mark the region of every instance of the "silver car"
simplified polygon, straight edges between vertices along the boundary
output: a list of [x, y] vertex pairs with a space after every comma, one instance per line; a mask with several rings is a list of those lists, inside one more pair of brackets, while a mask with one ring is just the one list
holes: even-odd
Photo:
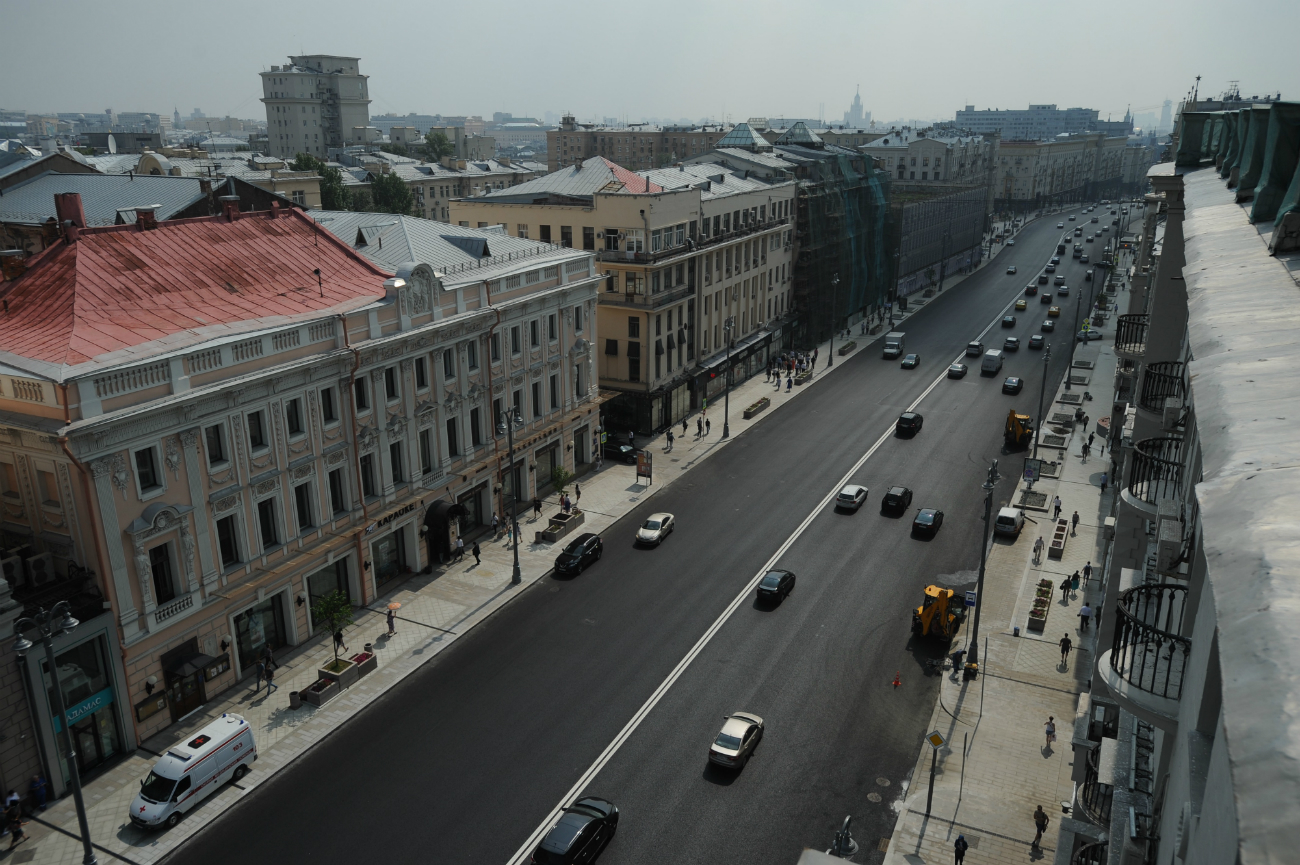
[[709, 750], [709, 761], [727, 767], [739, 769], [746, 764], [763, 735], [764, 723], [762, 717], [744, 712], [738, 712], [724, 718], [724, 725]]
[[846, 485], [838, 494], [835, 500], [835, 508], [856, 511], [866, 501], [868, 494], [868, 488], [860, 485]]
[[673, 515], [669, 513], [656, 513], [649, 516], [637, 532], [636, 541], [642, 544], [657, 545], [672, 532], [675, 527], [675, 523]]

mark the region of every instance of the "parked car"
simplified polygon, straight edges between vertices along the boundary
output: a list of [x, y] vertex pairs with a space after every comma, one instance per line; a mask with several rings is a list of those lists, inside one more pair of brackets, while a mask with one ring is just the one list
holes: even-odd
[[1028, 348], [1032, 350], [1041, 350], [1045, 344], [1045, 338], [1040, 334], [1035, 334], [1030, 337], [1028, 344]]
[[1040, 328], [1043, 332], [1054, 332], [1055, 323], [1052, 319], [1048, 318], [1043, 321]]
[[941, 510], [929, 508], [923, 508], [918, 510], [912, 524], [912, 530], [914, 534], [922, 534], [934, 536], [942, 525], [944, 515]]
[[594, 862], [616, 833], [619, 816], [618, 809], [610, 801], [587, 795], [565, 808], [559, 821], [544, 837], [532, 855], [531, 862], [537, 865], [566, 865]]
[[637, 463], [637, 449], [625, 443], [621, 444], [616, 442], [611, 439], [604, 444], [603, 449], [604, 457], [612, 461], [616, 461], [631, 465]]
[[1018, 351], [1020, 344], [1019, 337], [1008, 337], [1004, 340], [1003, 349], [1005, 351]]
[[923, 416], [915, 412], [906, 412], [901, 414], [896, 423], [896, 432], [904, 434], [914, 435], [921, 430], [923, 422]]
[[858, 510], [868, 497], [868, 488], [860, 485], [845, 485], [838, 494], [834, 503], [835, 508], [854, 511]]
[[1020, 299], [1015, 302], [1015, 309], [1018, 311], [1023, 311], [1027, 309], [1027, 300], [1023, 298]]
[[1024, 382], [1022, 378], [1015, 376], [1009, 376], [1004, 381], [1002, 387], [1002, 393], [1014, 395], [1018, 394], [1022, 391]]
[[957, 379], [963, 378], [966, 374], [968, 370], [968, 366], [964, 363], [956, 362], [949, 366], [947, 373], [947, 377]]
[[733, 768], [742, 768], [747, 762], [763, 735], [764, 723], [762, 718], [754, 714], [743, 712], [737, 712], [724, 717], [724, 725], [709, 749], [709, 762]]
[[1025, 520], [1023, 510], [1010, 507], [1004, 507], [999, 509], [994, 525], [994, 534], [1007, 535], [1014, 537], [1018, 536], [1023, 529]]
[[1081, 329], [1076, 335], [1076, 340], [1087, 342], [1095, 340], [1100, 340], [1104, 337], [1100, 331], [1093, 329], [1089, 329], [1085, 330]]
[[1002, 319], [1001, 324], [1003, 328], [1010, 328], [1015, 326], [1017, 322], [1016, 316], [1012, 315], [1005, 315]]
[[792, 591], [796, 581], [795, 573], [784, 570], [773, 570], [764, 575], [758, 586], [757, 593], [759, 599], [775, 601], [780, 601], [787, 597]]
[[907, 354], [903, 359], [900, 366], [905, 369], [912, 369], [918, 367], [920, 360], [920, 355], [914, 353], [912, 354]]
[[128, 813], [129, 820], [138, 827], [149, 829], [174, 828], [185, 814], [229, 781], [237, 783], [249, 772], [258, 755], [250, 724], [240, 714], [224, 713], [205, 726], [171, 747], [157, 760], [135, 796]]
[[1017, 265], [1010, 265], [1005, 272], [1009, 275], [1017, 273]]
[[578, 574], [589, 565], [600, 559], [603, 552], [603, 543], [599, 535], [594, 533], [584, 533], [565, 546], [555, 560], [554, 566], [556, 571], [563, 574]]
[[913, 494], [909, 487], [894, 486], [887, 491], [881, 502], [881, 512], [905, 512], [912, 502]]
[[638, 543], [658, 545], [675, 529], [675, 523], [673, 515], [669, 513], [656, 513], [650, 515], [638, 530], [635, 538]]

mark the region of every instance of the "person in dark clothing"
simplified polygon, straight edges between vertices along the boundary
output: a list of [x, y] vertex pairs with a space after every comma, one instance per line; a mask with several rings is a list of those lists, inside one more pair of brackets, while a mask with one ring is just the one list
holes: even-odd
[[481, 552], [479, 544], [476, 541], [473, 546], [471, 552], [475, 559], [476, 565], [481, 564], [481, 558], [480, 554]]
[[1061, 653], [1061, 659], [1063, 664], [1068, 662], [1069, 655], [1072, 648], [1072, 642], [1067, 632], [1059, 642]]
[[964, 857], [969, 845], [963, 835], [959, 835], [954, 843], [955, 865], [963, 865]]
[[336, 651], [340, 649], [345, 652], [349, 651], [348, 647], [346, 646], [342, 630], [339, 630], [334, 633], [334, 643]]
[[534, 496], [533, 503], [533, 507], [535, 518], [540, 518], [542, 511], [542, 504], [540, 498]]
[[1032, 845], [1035, 849], [1039, 847], [1039, 843], [1044, 833], [1047, 829], [1050, 819], [1046, 812], [1038, 805], [1033, 815], [1033, 820], [1037, 829], [1036, 835]]

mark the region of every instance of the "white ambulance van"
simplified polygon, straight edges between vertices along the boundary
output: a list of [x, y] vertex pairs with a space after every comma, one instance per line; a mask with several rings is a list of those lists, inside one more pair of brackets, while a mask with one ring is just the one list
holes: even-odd
[[146, 779], [141, 782], [141, 790], [132, 803], [129, 815], [131, 822], [143, 828], [174, 827], [184, 815], [228, 780], [240, 780], [249, 770], [257, 754], [250, 724], [241, 715], [227, 713], [195, 733], [192, 737], [173, 746], [159, 759]]

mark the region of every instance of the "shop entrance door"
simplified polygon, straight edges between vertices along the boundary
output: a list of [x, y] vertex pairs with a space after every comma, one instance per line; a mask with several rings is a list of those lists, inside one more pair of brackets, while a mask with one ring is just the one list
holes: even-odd
[[167, 674], [168, 681], [167, 686], [169, 701], [173, 720], [178, 720], [204, 704], [204, 698], [201, 671], [196, 671], [188, 675]]
[[71, 726], [78, 759], [78, 767], [80, 772], [84, 773], [88, 772], [101, 764], [107, 755], [102, 752], [98, 726], [93, 716]]

